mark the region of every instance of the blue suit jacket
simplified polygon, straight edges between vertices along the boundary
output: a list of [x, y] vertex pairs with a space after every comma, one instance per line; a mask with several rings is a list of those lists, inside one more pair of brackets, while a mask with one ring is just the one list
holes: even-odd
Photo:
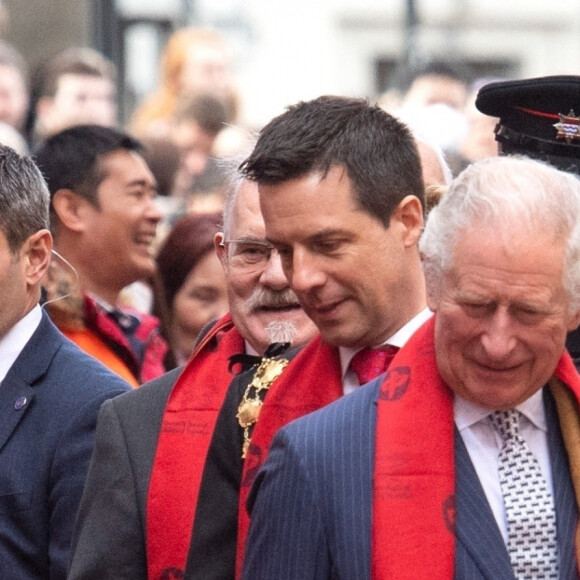
[[[243, 576], [244, 580], [319, 580], [339, 578], [343, 580], [370, 580], [372, 479], [375, 441], [376, 401], [381, 377], [323, 409], [297, 420], [278, 432], [272, 444], [267, 461], [257, 477], [248, 503], [252, 518]], [[456, 433], [455, 457], [456, 465], [456, 512], [455, 579], [471, 579], [504, 580], [513, 578], [507, 551], [461, 437]], [[549, 395], [546, 399], [549, 430], [549, 443], [554, 480], [562, 579], [578, 578], [573, 555], [573, 541], [577, 512], [566, 459], [551, 399]], [[425, 578], [430, 578], [429, 563], [425, 562]]]
[[43, 312], [41, 323], [0, 385], [0, 577], [14, 580], [65, 579], [71, 535], [91, 453], [98, 410], [103, 400], [131, 389], [127, 384], [63, 336]]

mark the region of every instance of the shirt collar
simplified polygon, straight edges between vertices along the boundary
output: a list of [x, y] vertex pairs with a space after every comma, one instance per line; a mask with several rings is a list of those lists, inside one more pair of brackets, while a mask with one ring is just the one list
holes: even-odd
[[[492, 411], [470, 402], [455, 394], [454, 401], [454, 416], [456, 425], [459, 431], [469, 428], [478, 422], [486, 418]], [[540, 389], [525, 401], [516, 407], [535, 427], [547, 433], [547, 426], [542, 395], [542, 389]]]
[[[434, 313], [427, 308], [425, 308], [405, 324], [382, 344], [381, 346], [391, 345], [399, 348], [403, 347], [416, 330], [426, 322]], [[339, 347], [339, 351], [342, 375], [343, 378], [348, 369], [350, 362], [354, 355], [362, 348], [357, 348]]]
[[0, 382], [4, 379], [23, 349], [30, 339], [40, 323], [42, 316], [42, 311], [38, 304], [13, 326], [0, 340]]

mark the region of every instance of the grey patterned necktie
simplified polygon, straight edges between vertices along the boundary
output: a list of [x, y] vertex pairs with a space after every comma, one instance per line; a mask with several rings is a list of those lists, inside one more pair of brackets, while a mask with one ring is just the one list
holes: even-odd
[[499, 476], [504, 501], [508, 531], [508, 541], [507, 548], [515, 577], [520, 580], [558, 579], [557, 543], [555, 509], [552, 497], [542, 473], [538, 462], [519, 432], [519, 412], [515, 410], [496, 411], [489, 415], [492, 423], [501, 436], [503, 443], [499, 456]]

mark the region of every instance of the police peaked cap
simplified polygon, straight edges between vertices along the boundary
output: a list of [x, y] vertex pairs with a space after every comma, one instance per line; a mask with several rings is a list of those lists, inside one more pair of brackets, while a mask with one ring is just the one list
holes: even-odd
[[492, 82], [482, 87], [479, 91], [475, 103], [478, 110], [487, 115], [500, 118], [495, 130], [497, 140], [500, 144], [502, 154], [521, 154], [546, 161], [563, 170], [580, 174], [580, 76], [551, 76], [511, 81]]

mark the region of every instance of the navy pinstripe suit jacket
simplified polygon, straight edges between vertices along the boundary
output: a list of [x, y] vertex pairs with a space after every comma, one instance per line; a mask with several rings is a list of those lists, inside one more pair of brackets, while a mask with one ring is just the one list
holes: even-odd
[[[243, 576], [244, 580], [370, 580], [372, 476], [375, 440], [376, 402], [381, 377], [327, 407], [295, 421], [280, 431], [273, 441], [267, 461], [257, 477], [248, 502], [252, 518]], [[514, 579], [503, 541], [461, 437], [456, 431], [455, 459], [456, 463], [456, 512], [455, 579]], [[573, 542], [577, 511], [567, 462], [551, 396], [546, 394], [550, 450], [554, 483], [562, 579], [578, 578], [573, 551]], [[425, 562], [425, 578], [430, 578], [429, 563]]]

